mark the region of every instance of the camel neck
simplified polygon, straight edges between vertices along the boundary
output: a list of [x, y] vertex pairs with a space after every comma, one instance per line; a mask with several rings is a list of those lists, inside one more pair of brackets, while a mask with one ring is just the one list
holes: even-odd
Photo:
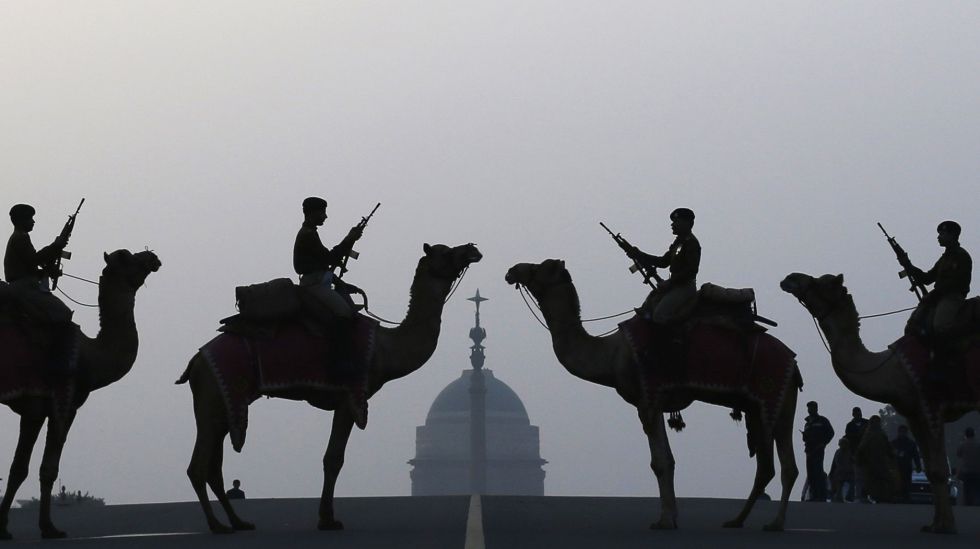
[[573, 283], [569, 282], [551, 287], [544, 296], [535, 296], [538, 300], [551, 334], [554, 350], [559, 361], [570, 373], [584, 380], [611, 387], [615, 386], [615, 375], [611, 366], [614, 362], [616, 350], [610, 338], [601, 338], [588, 334], [582, 325], [578, 295]]
[[98, 334], [88, 347], [85, 357], [88, 376], [93, 390], [106, 386], [122, 378], [131, 368], [136, 358], [138, 347], [138, 335], [134, 315], [135, 291], [127, 286], [123, 281], [101, 277], [100, 282], [99, 302], [100, 316], [100, 329]]
[[833, 311], [820, 320], [820, 325], [826, 336], [831, 352], [832, 365], [839, 378], [852, 391], [871, 400], [894, 403], [901, 397], [901, 380], [906, 376], [896, 377], [894, 367], [897, 361], [891, 351], [872, 352], [867, 349], [860, 336], [860, 322], [852, 298], [848, 295], [844, 301]]
[[384, 371], [381, 376], [383, 382], [403, 377], [420, 368], [431, 356], [435, 350], [441, 328], [441, 318], [445, 301], [453, 281], [433, 277], [427, 273], [427, 266], [421, 261], [413, 280], [408, 310], [401, 324], [393, 328], [383, 328], [379, 335], [383, 334], [383, 342], [379, 342], [378, 352], [387, 354]]

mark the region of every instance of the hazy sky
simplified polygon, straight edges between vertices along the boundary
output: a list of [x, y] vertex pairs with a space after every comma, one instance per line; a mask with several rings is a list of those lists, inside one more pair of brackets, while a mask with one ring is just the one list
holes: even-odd
[[[840, 432], [854, 404], [871, 414], [881, 406], [853, 396], [834, 375], [809, 315], [777, 284], [788, 272], [843, 273], [862, 313], [877, 313], [915, 304], [875, 221], [882, 221], [921, 266], [938, 258], [934, 226], [947, 217], [962, 222], [964, 247], [980, 255], [977, 181], [980, 165], [980, 4], [974, 2], [587, 2], [558, 0], [474, 2], [3, 2], [0, 6], [0, 210], [22, 201], [37, 206], [35, 244], [49, 243], [82, 196], [87, 199], [75, 231], [66, 272], [96, 278], [104, 250], [152, 248], [164, 264], [137, 296], [140, 355], [130, 375], [93, 395], [78, 415], [62, 460], [62, 482], [117, 503], [186, 500], [195, 497], [184, 473], [194, 440], [190, 390], [173, 383], [197, 348], [214, 336], [217, 320], [234, 312], [234, 286], [291, 275], [291, 251], [303, 198], [316, 193], [331, 202], [323, 240], [335, 242], [378, 201], [383, 204], [362, 239], [348, 279], [369, 291], [373, 308], [385, 318], [402, 318], [422, 243], [477, 243], [486, 258], [472, 268], [447, 307], [438, 351], [421, 371], [387, 386], [371, 400], [369, 428], [352, 436], [337, 495], [408, 495], [416, 430], [437, 393], [467, 367], [474, 304], [462, 299], [481, 289], [488, 367], [520, 395], [540, 432], [548, 495], [657, 495], [647, 445], [634, 410], [611, 390], [573, 378], [554, 359], [549, 338], [502, 276], [513, 263], [563, 257], [579, 289], [585, 318], [620, 312], [641, 303], [646, 289], [597, 222], [604, 221], [649, 252], [662, 253], [671, 240], [667, 214], [678, 205], [695, 209], [703, 254], [699, 281], [756, 289], [760, 313], [781, 323], [772, 333], [796, 351], [806, 384], [800, 402], [815, 399]], [[241, 478], [250, 497], [318, 496], [330, 415], [298, 402], [263, 399], [253, 404], [244, 454], [226, 452], [225, 479]], [[688, 430], [671, 436], [680, 496], [744, 497], [755, 468], [745, 449], [744, 430], [721, 408], [696, 403], [685, 414]], [[905, 316], [865, 321], [863, 336], [877, 350], [899, 336]], [[6, 478], [17, 432], [16, 416], [4, 407], [0, 411], [0, 476]], [[93, 287], [66, 278], [61, 286], [79, 300], [95, 302]], [[90, 336], [97, 331], [97, 314], [79, 307], [75, 317]], [[17, 497], [37, 495], [38, 446], [29, 479]], [[608, 320], [589, 329], [598, 334], [615, 325]]]

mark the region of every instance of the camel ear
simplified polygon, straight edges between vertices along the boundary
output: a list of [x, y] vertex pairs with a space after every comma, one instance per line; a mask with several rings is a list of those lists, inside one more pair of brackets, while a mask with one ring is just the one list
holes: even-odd
[[843, 285], [843, 274], [839, 274], [835, 276], [833, 280], [836, 285]]
[[423, 246], [423, 250], [426, 255], [428, 255], [429, 254], [431, 250], [431, 246], [427, 243], [424, 243]]
[[109, 258], [108, 253], [106, 252], [104, 252], [104, 259], [107, 264], [109, 260]]

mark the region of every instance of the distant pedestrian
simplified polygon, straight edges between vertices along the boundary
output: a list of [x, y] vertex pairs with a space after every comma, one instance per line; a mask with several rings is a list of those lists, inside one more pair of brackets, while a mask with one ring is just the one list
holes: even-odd
[[240, 489], [241, 484], [240, 480], [236, 479], [233, 482], [233, 487], [226, 492], [228, 499], [245, 499], [245, 495], [244, 491]]
[[807, 405], [808, 413], [802, 433], [806, 458], [807, 482], [809, 489], [809, 497], [808, 501], [823, 502], [827, 501], [827, 479], [824, 469], [824, 461], [825, 449], [828, 443], [833, 440], [834, 431], [827, 418], [818, 414], [818, 404], [814, 401], [809, 401]]
[[974, 427], [968, 427], [964, 433], [964, 438], [957, 450], [957, 476], [963, 484], [964, 504], [975, 506], [980, 505], [980, 446], [975, 437]]
[[[868, 423], [868, 419], [863, 417], [862, 409], [858, 407], [852, 407], [852, 420], [846, 424], [844, 437], [848, 439], [850, 449], [853, 458], [854, 457]], [[849, 491], [852, 500], [856, 500], [861, 501], [864, 497], [864, 481], [863, 474], [860, 468], [855, 468], [855, 476], [853, 485]]]
[[839, 446], [833, 457], [829, 475], [831, 490], [831, 500], [835, 502], [853, 501], [854, 497], [854, 493], [853, 489], [855, 478], [855, 470], [853, 454], [850, 445], [850, 440], [843, 436], [839, 441]]
[[891, 442], [895, 455], [900, 479], [898, 495], [899, 500], [906, 501], [910, 499], [911, 491], [911, 479], [913, 471], [918, 472], [922, 472], [922, 465], [919, 450], [916, 443], [908, 436], [909, 430], [906, 425], [899, 425], [897, 436]]
[[866, 495], [870, 497], [876, 502], [890, 502], [894, 500], [899, 485], [898, 471], [892, 446], [882, 428], [880, 416], [874, 415], [870, 419], [856, 453], [856, 463], [859, 470], [863, 473]]

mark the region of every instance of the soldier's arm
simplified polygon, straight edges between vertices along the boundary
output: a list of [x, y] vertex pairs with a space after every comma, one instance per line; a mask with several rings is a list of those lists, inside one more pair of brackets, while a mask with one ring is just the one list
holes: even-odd
[[919, 268], [911, 264], [905, 270], [918, 282], [924, 284], [931, 284], [935, 282], [939, 261], [928, 271], [923, 271]]
[[668, 267], [670, 263], [667, 255], [663, 256], [659, 256], [643, 252], [637, 248], [633, 247], [633, 252], [630, 257], [644, 265], [660, 268], [664, 268]]
[[35, 261], [36, 259], [36, 265], [45, 265], [56, 260], [61, 253], [65, 246], [65, 244], [60, 238], [56, 238], [53, 243], [36, 252]]

